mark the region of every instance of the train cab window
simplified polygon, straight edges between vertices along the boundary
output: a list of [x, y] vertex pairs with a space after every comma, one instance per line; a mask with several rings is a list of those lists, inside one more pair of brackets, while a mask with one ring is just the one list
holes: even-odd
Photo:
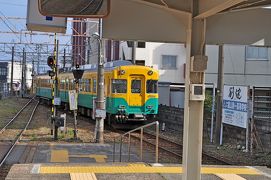
[[134, 93], [141, 93], [141, 80], [132, 80], [131, 83], [131, 92]]
[[97, 85], [96, 79], [93, 79], [93, 93], [96, 93]]
[[127, 93], [127, 80], [117, 79], [112, 79], [112, 87], [111, 85], [112, 89], [112, 93]]
[[147, 93], [157, 93], [157, 87], [158, 81], [156, 80], [147, 80]]

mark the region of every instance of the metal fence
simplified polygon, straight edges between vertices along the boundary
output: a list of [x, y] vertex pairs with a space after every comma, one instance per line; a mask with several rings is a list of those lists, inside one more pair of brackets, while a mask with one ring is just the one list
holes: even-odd
[[9, 83], [5, 83], [1, 82], [3, 83], [0, 82], [0, 99], [4, 98], [9, 96]]

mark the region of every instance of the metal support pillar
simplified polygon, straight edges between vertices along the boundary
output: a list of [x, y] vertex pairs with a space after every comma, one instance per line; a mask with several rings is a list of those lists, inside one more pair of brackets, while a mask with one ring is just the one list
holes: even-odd
[[219, 45], [219, 51], [218, 68], [217, 85], [217, 93], [216, 116], [216, 120], [215, 137], [215, 142], [218, 146], [220, 143], [220, 136], [222, 120], [222, 112], [223, 102], [224, 78], [224, 60], [223, 45]]
[[190, 99], [190, 84], [200, 84], [204, 85], [205, 81], [205, 75], [204, 71], [200, 72], [193, 72], [191, 69], [191, 60], [193, 56], [205, 56], [205, 38], [206, 20], [196, 20], [192, 18], [198, 14], [198, 1], [193, 1], [193, 14], [188, 19], [187, 33], [186, 48], [186, 67], [185, 90], [185, 101], [184, 120], [183, 149], [183, 180], [201, 180], [201, 171], [202, 143], [203, 121], [203, 113], [204, 101], [196, 101]]

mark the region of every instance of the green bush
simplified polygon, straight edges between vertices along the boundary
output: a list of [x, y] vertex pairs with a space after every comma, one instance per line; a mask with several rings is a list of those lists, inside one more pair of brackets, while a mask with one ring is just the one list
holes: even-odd
[[212, 112], [212, 105], [213, 101], [212, 96], [212, 92], [207, 90], [205, 94], [204, 108], [205, 112], [210, 113]]

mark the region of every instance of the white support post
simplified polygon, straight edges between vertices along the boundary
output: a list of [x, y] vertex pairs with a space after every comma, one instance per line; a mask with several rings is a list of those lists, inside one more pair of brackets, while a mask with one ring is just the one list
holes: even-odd
[[183, 151], [183, 180], [200, 180], [201, 178], [202, 137], [203, 131], [203, 113], [204, 101], [200, 100], [191, 100], [190, 97], [191, 90], [190, 88], [191, 84], [205, 84], [205, 75], [204, 71], [199, 72], [195, 72], [191, 70], [191, 62], [192, 56], [205, 56], [205, 38], [206, 20], [194, 20], [191, 14], [189, 18], [189, 24], [187, 28], [186, 54], [186, 66], [185, 89], [185, 103], [184, 118]]

